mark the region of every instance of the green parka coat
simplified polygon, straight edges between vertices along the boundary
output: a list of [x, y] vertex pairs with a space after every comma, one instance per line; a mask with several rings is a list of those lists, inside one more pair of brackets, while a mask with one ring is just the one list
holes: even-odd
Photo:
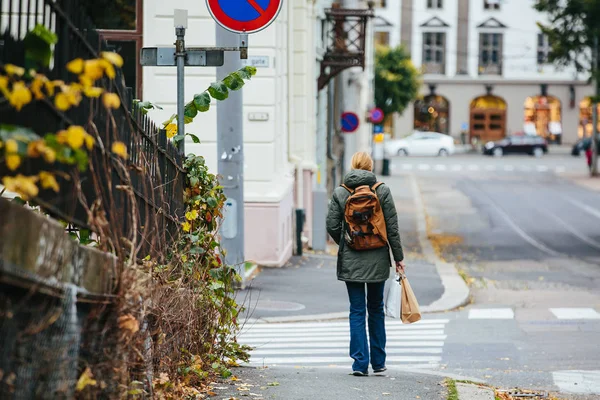
[[[350, 194], [344, 187], [338, 187], [334, 191], [329, 207], [326, 224], [328, 233], [339, 246], [337, 266], [337, 278], [342, 281], [372, 283], [388, 280], [391, 266], [390, 252], [388, 247], [373, 250], [355, 251], [345, 244], [343, 238], [342, 223], [344, 219], [345, 204]], [[382, 208], [386, 224], [388, 243], [395, 261], [402, 261], [404, 258], [399, 231], [397, 214], [394, 201], [390, 190], [384, 183], [375, 190]], [[353, 170], [344, 177], [344, 184], [352, 189], [362, 185], [373, 186], [377, 181], [375, 174], [365, 170]]]

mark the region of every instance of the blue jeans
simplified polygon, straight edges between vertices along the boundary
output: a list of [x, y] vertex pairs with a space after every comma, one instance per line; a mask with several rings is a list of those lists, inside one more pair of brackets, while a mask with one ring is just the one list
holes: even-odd
[[[355, 360], [352, 367], [354, 371], [367, 372], [370, 360], [374, 370], [385, 367], [386, 355], [385, 350], [386, 340], [384, 306], [383, 298], [385, 282], [375, 283], [364, 283], [346, 282], [350, 303], [350, 357]], [[369, 343], [367, 342], [366, 325], [366, 312], [368, 308]], [[368, 290], [365, 297], [365, 285]], [[369, 346], [371, 359], [369, 359]]]

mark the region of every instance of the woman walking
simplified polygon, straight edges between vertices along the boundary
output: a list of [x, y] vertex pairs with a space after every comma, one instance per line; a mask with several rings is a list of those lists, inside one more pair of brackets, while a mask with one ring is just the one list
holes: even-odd
[[[396, 264], [396, 272], [404, 272], [403, 253], [398, 226], [397, 213], [390, 189], [386, 185], [377, 182], [373, 169], [373, 160], [366, 152], [358, 152], [352, 157], [351, 166], [352, 170], [345, 176], [343, 185], [335, 190], [329, 206], [327, 218], [327, 231], [339, 246], [337, 265], [337, 279], [346, 282], [350, 305], [350, 356], [355, 360], [352, 367], [354, 376], [368, 376], [369, 362], [375, 373], [386, 372], [386, 340], [384, 306], [383, 299], [385, 282], [389, 277], [391, 263], [390, 248]], [[368, 309], [369, 342], [366, 333], [366, 313]]]

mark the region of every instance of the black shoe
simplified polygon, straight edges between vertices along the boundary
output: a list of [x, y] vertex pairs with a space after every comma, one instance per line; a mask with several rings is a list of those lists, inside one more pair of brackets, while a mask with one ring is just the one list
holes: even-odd
[[357, 376], [368, 376], [368, 372], [357, 371], [353, 371], [352, 375]]
[[388, 370], [387, 369], [384, 365], [384, 367], [378, 369], [374, 369], [374, 371], [372, 372], [377, 373], [382, 373]]

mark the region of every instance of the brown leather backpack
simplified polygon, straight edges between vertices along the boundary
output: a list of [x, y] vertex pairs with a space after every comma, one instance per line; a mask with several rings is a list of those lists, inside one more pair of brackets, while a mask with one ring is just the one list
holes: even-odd
[[376, 193], [376, 189], [383, 183], [379, 182], [372, 186], [364, 185], [358, 187], [352, 190], [344, 184], [340, 185], [351, 193], [346, 202], [344, 214], [345, 226], [344, 236], [345, 242], [349, 247], [357, 251], [369, 250], [381, 248], [387, 246], [387, 235], [384, 214]]

